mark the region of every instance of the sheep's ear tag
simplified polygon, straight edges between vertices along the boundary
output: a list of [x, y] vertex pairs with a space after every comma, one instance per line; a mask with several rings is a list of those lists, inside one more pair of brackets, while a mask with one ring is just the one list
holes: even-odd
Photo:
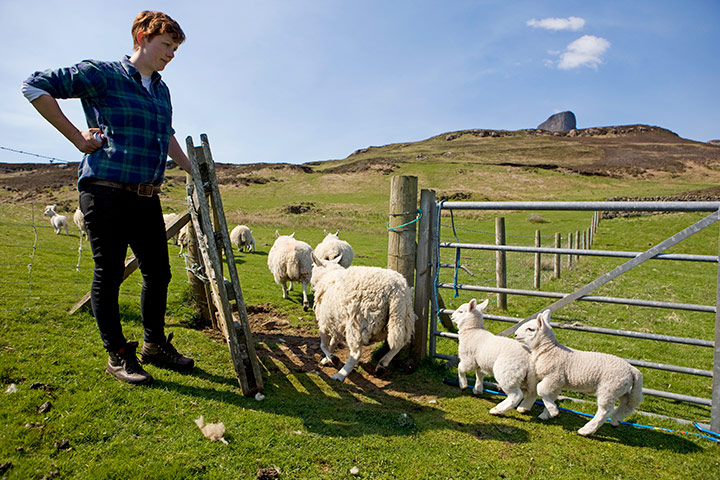
[[479, 306], [478, 308], [482, 311], [485, 311], [486, 307], [487, 308], [489, 301], [489, 299], [485, 299]]

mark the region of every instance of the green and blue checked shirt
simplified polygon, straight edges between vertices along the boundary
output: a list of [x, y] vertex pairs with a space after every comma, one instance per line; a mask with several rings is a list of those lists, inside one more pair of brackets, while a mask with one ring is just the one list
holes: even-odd
[[153, 73], [149, 91], [142, 86], [140, 74], [127, 56], [118, 62], [107, 62], [86, 60], [70, 67], [35, 73], [24, 82], [45, 91], [55, 98], [80, 98], [88, 126], [100, 128], [106, 139], [102, 148], [91, 154], [85, 154], [79, 168], [79, 186], [85, 179], [92, 178], [127, 183], [148, 183], [159, 185], [163, 181], [170, 137], [175, 133], [172, 127], [172, 109], [169, 90], [158, 72]]

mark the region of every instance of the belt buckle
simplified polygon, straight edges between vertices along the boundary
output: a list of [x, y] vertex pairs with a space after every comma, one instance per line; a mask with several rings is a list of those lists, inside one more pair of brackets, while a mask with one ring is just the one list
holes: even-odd
[[136, 193], [140, 196], [146, 197], [150, 197], [153, 195], [154, 191], [154, 186], [151, 184], [139, 184]]

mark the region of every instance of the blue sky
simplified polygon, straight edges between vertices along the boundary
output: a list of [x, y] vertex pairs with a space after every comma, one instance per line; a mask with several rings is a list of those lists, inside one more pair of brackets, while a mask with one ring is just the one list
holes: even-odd
[[[139, 10], [163, 10], [179, 22], [188, 37], [162, 75], [172, 92], [176, 134], [182, 146], [189, 135], [198, 143], [200, 133], [207, 133], [216, 163], [290, 162], [297, 163], [344, 158], [355, 150], [369, 146], [420, 140], [449, 131], [477, 128], [516, 130], [535, 127], [555, 112], [573, 110], [579, 128], [642, 123], [667, 128], [685, 138], [702, 141], [720, 138], [720, 0], [579, 1], [391, 0], [134, 1], [106, 2], [33, 1], [31, 10], [24, 1], [0, 0], [0, 29], [4, 34], [0, 71], [0, 146], [70, 161], [82, 158], [72, 145], [43, 120], [20, 94], [20, 84], [33, 71], [70, 65], [87, 58], [115, 60], [132, 51], [130, 24]], [[86, 126], [78, 100], [64, 100], [60, 106], [79, 128]], [[49, 161], [0, 149], [0, 163]]]

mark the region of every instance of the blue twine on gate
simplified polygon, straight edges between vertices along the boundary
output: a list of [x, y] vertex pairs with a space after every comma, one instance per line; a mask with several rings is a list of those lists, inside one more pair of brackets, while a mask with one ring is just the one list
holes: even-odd
[[[439, 243], [433, 240], [433, 247], [435, 250], [435, 258], [437, 259], [438, 265], [436, 265], [432, 291], [433, 308], [436, 313], [439, 309], [438, 294], [439, 272], [440, 272], [439, 263]], [[435, 232], [439, 235], [441, 224], [441, 217], [443, 205], [446, 200], [441, 200], [437, 205], [437, 215]], [[441, 323], [439, 314], [436, 318], [439, 326]]]
[[[422, 210], [419, 207], [417, 210], [417, 214], [418, 214], [415, 219], [408, 222], [404, 224], [394, 227], [390, 227], [389, 222], [388, 222], [386, 226], [387, 230], [392, 231], [398, 230], [402, 228], [410, 225], [416, 222], [417, 222], [422, 218], [423, 214]], [[397, 215], [403, 215], [401, 214], [394, 214]]]
[[[714, 436], [709, 436], [696, 433], [679, 430], [673, 430], [668, 428], [652, 426], [624, 421], [619, 422], [624, 425], [653, 430], [664, 431], [674, 433], [687, 434], [696, 436], [716, 442], [720, 442], [720, 434], [711, 431], [703, 428], [698, 423], [694, 423], [694, 426], [700, 430]], [[595, 415], [558, 406], [557, 409], [577, 414], [589, 418], [595, 417], [593, 416]], [[497, 395], [506, 396], [505, 393], [496, 391], [486, 388], [482, 391]], [[457, 385], [457, 382], [449, 379], [444, 379], [445, 384]], [[538, 400], [534, 403], [539, 405], [544, 406], [543, 401]], [[465, 388], [474, 388], [469, 385]]]
[[[455, 250], [455, 254], [454, 277], [453, 282], [454, 294], [454, 298], [457, 298], [459, 296], [458, 281], [457, 282], [458, 276], [459, 267], [460, 259], [460, 248], [456, 246]], [[455, 227], [454, 220], [453, 210], [451, 208], [450, 212], [451, 216], [451, 224], [456, 243], [459, 243]]]

